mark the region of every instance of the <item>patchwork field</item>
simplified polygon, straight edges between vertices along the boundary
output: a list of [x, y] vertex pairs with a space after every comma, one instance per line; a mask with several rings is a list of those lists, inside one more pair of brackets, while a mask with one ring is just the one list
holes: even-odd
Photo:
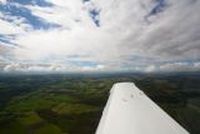
[[3, 134], [94, 134], [106, 102], [109, 95], [109, 91], [115, 82], [126, 81], [132, 81], [151, 98], [192, 134], [199, 134], [200, 130], [198, 126], [200, 123], [200, 74], [193, 74], [187, 73], [185, 74], [159, 74], [155, 75], [133, 74], [87, 75], [66, 75], [8, 75], [2, 74], [0, 77], [0, 133]]

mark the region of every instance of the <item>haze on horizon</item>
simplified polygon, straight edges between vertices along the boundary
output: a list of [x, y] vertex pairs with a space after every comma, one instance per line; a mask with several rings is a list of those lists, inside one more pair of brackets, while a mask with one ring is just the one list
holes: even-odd
[[93, 72], [119, 71], [160, 72], [185, 71], [200, 71], [200, 29], [199, 25], [200, 19], [200, 0], [122, 0], [31, 0], [0, 0], [0, 72]]

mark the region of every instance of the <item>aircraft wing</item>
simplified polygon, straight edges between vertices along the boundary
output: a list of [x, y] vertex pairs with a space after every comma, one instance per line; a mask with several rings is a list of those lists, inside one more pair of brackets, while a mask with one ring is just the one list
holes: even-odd
[[136, 87], [134, 83], [130, 83], [126, 82], [128, 83], [118, 83], [114, 84], [110, 92], [110, 96], [104, 109], [99, 125], [97, 129], [96, 134], [190, 134], [173, 119], [156, 104], [140, 90]]

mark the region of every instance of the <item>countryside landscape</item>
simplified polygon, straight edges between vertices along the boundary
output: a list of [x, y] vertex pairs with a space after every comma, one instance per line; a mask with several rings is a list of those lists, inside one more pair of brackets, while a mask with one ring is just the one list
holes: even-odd
[[110, 89], [115, 82], [132, 81], [153, 100], [186, 129], [192, 134], [200, 134], [200, 129], [198, 126], [200, 122], [200, 73], [183, 73], [157, 74], [123, 73], [117, 73], [115, 74], [41, 74], [43, 75], [35, 74], [1, 74], [0, 79], [0, 133], [3, 134], [94, 134], [98, 125], [103, 110], [108, 98]]

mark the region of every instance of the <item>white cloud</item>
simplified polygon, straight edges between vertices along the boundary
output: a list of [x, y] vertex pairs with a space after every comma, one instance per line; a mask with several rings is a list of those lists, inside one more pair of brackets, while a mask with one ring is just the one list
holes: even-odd
[[144, 71], [147, 72], [155, 72], [156, 70], [156, 66], [154, 65], [149, 65], [151, 66], [147, 66]]
[[[42, 7], [30, 5], [26, 5], [25, 7], [31, 10], [33, 14], [49, 22], [61, 25], [62, 27], [56, 29], [42, 30], [33, 30], [26, 32], [25, 30], [28, 26], [20, 19], [10, 23], [0, 19], [1, 32], [4, 34], [17, 34], [18, 36], [14, 42], [18, 44], [18, 47], [12, 50], [12, 54], [11, 58], [15, 64], [39, 64], [43, 63], [52, 64], [61, 64], [69, 67], [73, 70], [83, 71], [116, 70], [133, 70], [135, 71], [142, 70], [146, 72], [150, 72], [158, 70], [161, 71], [197, 70], [198, 65], [195, 61], [199, 61], [200, 53], [200, 29], [199, 25], [200, 17], [198, 13], [199, 11], [200, 1], [192, 1], [184, 0], [180, 1], [176, 0], [165, 0], [167, 6], [161, 12], [148, 17], [147, 16], [156, 4], [155, 1], [149, 0], [142, 1], [140, 0], [117, 0], [113, 1], [101, 0], [93, 0], [84, 4], [81, 0], [50, 0], [56, 6], [50, 7]], [[94, 23], [90, 17], [88, 11], [92, 8], [99, 9], [101, 10], [100, 15], [101, 27], [96, 27]], [[98, 64], [96, 66], [84, 65], [80, 67], [69, 61], [79, 62], [88, 61]], [[38, 67], [33, 67], [28, 69], [28, 71], [37, 70]], [[73, 55], [79, 55], [74, 58], [69, 58]], [[55, 71], [48, 67], [47, 70]], [[5, 53], [0, 55], [5, 57]], [[64, 68], [60, 68], [60, 70], [65, 70]], [[5, 16], [0, 13], [0, 16]], [[38, 70], [42, 69], [40, 66]]]
[[50, 72], [55, 71], [53, 72], [58, 72], [67, 71], [62, 69], [67, 69], [63, 67], [64, 66], [54, 64], [50, 65], [52, 64], [27, 64], [11, 63], [13, 64], [8, 64], [4, 66], [3, 71], [8, 72]]
[[[17, 27], [17, 26], [6, 21], [0, 19], [0, 25], [1, 31], [0, 32], [4, 34], [16, 34], [23, 33], [24, 32], [23, 28], [19, 27]], [[2, 16], [1, 12], [0, 14], [0, 18]]]
[[21, 72], [25, 73], [30, 72], [39, 72], [43, 73], [54, 72], [64, 73], [73, 72], [89, 72], [104, 71], [105, 66], [98, 64], [100, 65], [90, 66], [78, 66], [80, 67], [67, 65], [57, 64], [27, 64], [17, 63], [5, 64], [1, 64], [1, 61], [0, 63], [0, 70], [4, 71], [5, 72]]
[[94, 66], [83, 66], [81, 69], [81, 71], [86, 72], [90, 72], [99, 71], [103, 71], [105, 67], [104, 65], [98, 65]]
[[160, 70], [165, 71], [189, 71], [193, 66], [188, 63], [184, 63], [179, 62], [175, 63], [170, 63], [164, 64], [160, 66]]
[[0, 4], [1, 3], [5, 4], [7, 1], [8, 0], [0, 0]]
[[194, 67], [195, 67], [200, 69], [200, 62], [196, 62], [195, 64], [194, 62]]

